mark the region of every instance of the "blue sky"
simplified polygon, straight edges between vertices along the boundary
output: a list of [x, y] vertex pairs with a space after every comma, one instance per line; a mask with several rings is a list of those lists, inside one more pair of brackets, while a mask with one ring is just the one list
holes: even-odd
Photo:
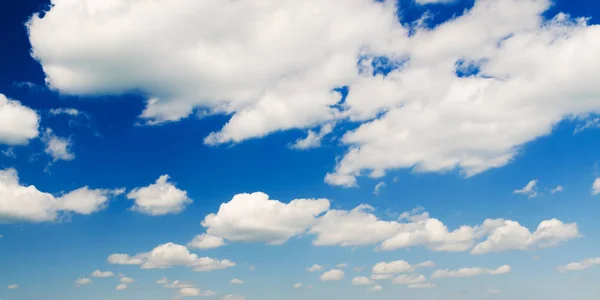
[[0, 11], [0, 199], [0, 300], [138, 299], [160, 300], [203, 297], [211, 299], [429, 299], [595, 299], [600, 293], [600, 240], [597, 213], [600, 208], [599, 126], [600, 32], [600, 5], [584, 0], [490, 0], [314, 1], [221, 1], [65, 0], [7, 2]]

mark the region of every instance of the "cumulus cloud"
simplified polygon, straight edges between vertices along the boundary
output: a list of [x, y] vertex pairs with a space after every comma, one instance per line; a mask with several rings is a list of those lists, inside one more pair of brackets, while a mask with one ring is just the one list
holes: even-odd
[[591, 194], [593, 195], [597, 195], [600, 194], [600, 178], [596, 178], [593, 183], [592, 186]]
[[422, 284], [426, 282], [426, 280], [425, 276], [418, 274], [414, 274], [406, 275], [408, 274], [404, 274], [397, 277], [396, 277], [392, 280], [393, 284], [404, 285], [411, 285]]
[[515, 221], [500, 219], [495, 220], [486, 220], [482, 226], [482, 231], [489, 234], [485, 240], [475, 246], [470, 253], [475, 254], [483, 254], [491, 252], [496, 252], [512, 250], [526, 250], [532, 247], [550, 247], [569, 240], [574, 239], [580, 236], [577, 223], [566, 224], [556, 219], [547, 220], [540, 223], [538, 227], [533, 233]]
[[559, 272], [563, 272], [561, 273], [572, 271], [579, 271], [584, 270], [597, 265], [600, 265], [600, 257], [596, 257], [598, 258], [591, 258], [585, 259], [579, 262], [575, 262], [562, 266], [560, 266], [557, 268]]
[[115, 289], [118, 291], [120, 291], [124, 290], [128, 288], [128, 285], [126, 284], [122, 284], [124, 283], [117, 285]]
[[564, 190], [564, 187], [560, 185], [557, 186], [551, 190], [551, 193], [554, 194], [561, 192], [565, 191]]
[[374, 281], [366, 277], [356, 277], [352, 279], [352, 284], [355, 285], [370, 285], [374, 283]]
[[382, 286], [380, 285], [373, 285], [373, 288], [372, 286], [371, 291], [378, 292], [383, 290]]
[[219, 260], [207, 257], [199, 257], [189, 251], [187, 247], [172, 243], [167, 243], [158, 246], [149, 252], [140, 253], [132, 256], [125, 254], [113, 254], [108, 257], [107, 261], [112, 264], [125, 265], [140, 265], [142, 269], [164, 269], [179, 266], [185, 266], [191, 268], [195, 271], [201, 272], [205, 272], [224, 269], [236, 266], [234, 262], [227, 260]]
[[49, 113], [54, 116], [63, 114], [73, 116], [78, 116], [80, 113], [81, 112], [74, 108], [55, 108], [49, 110]]
[[503, 265], [496, 269], [476, 268], [464, 268], [457, 270], [447, 270], [449, 269], [441, 270], [437, 270], [433, 273], [431, 277], [432, 279], [447, 278], [462, 278], [478, 276], [483, 275], [489, 275], [493, 276], [505, 274], [511, 272], [511, 267], [507, 265]]
[[92, 283], [92, 280], [88, 278], [78, 278], [77, 280], [76, 278], [75, 285], [78, 287], [84, 285], [88, 285]]
[[76, 190], [57, 196], [47, 193], [39, 191], [35, 186], [24, 186], [20, 184], [18, 174], [15, 169], [7, 169], [5, 170], [0, 170], [0, 223], [29, 222], [42, 222], [55, 221], [60, 213], [74, 213], [86, 215], [97, 212], [105, 208], [108, 204], [109, 198], [119, 193], [120, 190], [97, 189], [93, 190], [86, 186]]
[[343, 279], [345, 274], [344, 275], [344, 271], [336, 269], [332, 269], [322, 274], [319, 279], [322, 281], [338, 281]]
[[410, 284], [406, 286], [410, 289], [428, 289], [435, 288], [436, 286], [436, 284], [431, 282], [424, 282], [426, 283], [422, 283]]
[[235, 278], [231, 280], [230, 283], [233, 284], [243, 284], [244, 282], [245, 281]]
[[276, 200], [270, 200], [268, 195], [260, 192], [249, 194], [237, 194], [229, 202], [221, 204], [218, 213], [207, 215], [201, 225], [207, 228], [207, 234], [214, 235], [231, 241], [250, 242], [263, 242], [273, 245], [283, 244], [291, 238], [306, 231], [315, 221], [318, 216], [329, 208], [329, 201], [325, 199], [296, 199], [287, 204]]
[[532, 198], [538, 196], [537, 186], [537, 182], [539, 182], [535, 179], [528, 182], [527, 185], [520, 189], [514, 190], [513, 193], [516, 194], [522, 194], [528, 196], [528, 198]]
[[188, 198], [186, 191], [178, 189], [174, 184], [168, 181], [170, 177], [167, 175], [161, 175], [156, 181], [156, 182], [145, 187], [136, 188], [126, 195], [128, 199], [134, 200], [135, 204], [132, 208], [135, 211], [149, 215], [154, 216], [179, 213], [184, 210], [186, 206], [192, 202], [192, 200]]
[[172, 289], [192, 288], [196, 285], [192, 283], [183, 282], [179, 280], [175, 280], [171, 282], [165, 277], [164, 277], [157, 281], [157, 283], [164, 286], [165, 288]]
[[120, 280], [121, 283], [130, 284], [128, 283], [133, 283], [134, 281], [135, 280], [129, 277], [121, 277]]
[[180, 298], [184, 297], [197, 296], [212, 296], [217, 294], [209, 290], [205, 291], [201, 291], [200, 289], [193, 287], [187, 287], [179, 290], [179, 296]]
[[36, 138], [39, 134], [38, 130], [40, 119], [37, 113], [33, 110], [23, 105], [18, 101], [9, 99], [4, 95], [0, 93], [0, 143], [10, 145], [23, 145], [28, 143], [32, 139]]
[[375, 265], [372, 269], [372, 274], [391, 274], [411, 272], [415, 270], [408, 262], [401, 260], [398, 261], [388, 262], [380, 262]]
[[312, 272], [322, 271], [325, 269], [320, 265], [316, 264], [314, 265], [306, 268], [307, 271]]
[[302, 286], [304, 285], [301, 283], [297, 283], [292, 286], [296, 289], [303, 287]]
[[17, 284], [10, 284], [6, 287], [9, 289], [18, 289], [19, 287], [19, 285]]
[[109, 271], [104, 271], [96, 270], [90, 275], [93, 277], [105, 278], [109, 277], [113, 277], [114, 275], [114, 273]]
[[198, 249], [211, 249], [218, 248], [225, 245], [224, 239], [220, 237], [215, 236], [208, 234], [200, 234], [202, 235], [197, 235], [193, 240], [189, 242], [187, 246], [191, 248]]
[[309, 130], [306, 137], [298, 140], [290, 147], [298, 150], [303, 150], [320, 147], [321, 145], [321, 140], [326, 136], [330, 134], [333, 130], [334, 125], [331, 122], [322, 126], [318, 132], [312, 131], [314, 130]]

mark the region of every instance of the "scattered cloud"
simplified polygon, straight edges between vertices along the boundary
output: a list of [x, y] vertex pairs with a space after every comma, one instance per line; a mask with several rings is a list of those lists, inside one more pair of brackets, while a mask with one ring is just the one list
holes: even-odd
[[164, 269], [179, 266], [185, 266], [191, 268], [195, 271], [201, 272], [205, 272], [224, 269], [236, 266], [234, 262], [227, 260], [219, 260], [207, 257], [199, 257], [189, 251], [187, 247], [172, 243], [167, 243], [158, 246], [149, 252], [141, 253], [132, 256], [125, 254], [113, 254], [108, 257], [107, 261], [112, 264], [125, 265], [140, 265], [142, 269]]
[[19, 287], [19, 285], [17, 284], [10, 284], [6, 287], [9, 289], [18, 289]]
[[596, 195], [600, 194], [600, 178], [596, 178], [593, 183], [592, 185], [592, 189], [591, 194], [595, 196]]
[[314, 265], [306, 268], [307, 271], [312, 272], [322, 271], [325, 269], [320, 265], [316, 264]]
[[80, 114], [80, 113], [81, 112], [74, 108], [55, 108], [49, 110], [49, 113], [54, 116], [64, 114], [64, 115], [77, 116]]
[[301, 283], [297, 283], [292, 286], [296, 289], [302, 288], [303, 284]]
[[373, 288], [372, 286], [371, 291], [376, 292], [382, 291], [383, 289], [381, 285], [373, 285]]
[[317, 132], [309, 130], [306, 137], [301, 139], [296, 140], [296, 142], [290, 147], [298, 150], [305, 150], [320, 147], [322, 139], [333, 131], [334, 123], [329, 123], [321, 126], [320, 130], [321, 131]]
[[92, 283], [92, 280], [88, 278], [78, 278], [77, 280], [76, 278], [75, 284], [77, 287], [85, 285], [88, 285]]
[[496, 269], [476, 268], [464, 268], [457, 270], [447, 270], [449, 269], [441, 270], [437, 270], [433, 273], [431, 277], [432, 279], [447, 278], [462, 278], [478, 276], [483, 275], [489, 275], [493, 276], [505, 274], [509, 273], [511, 271], [511, 267], [507, 265], [503, 265]]
[[225, 245], [224, 239], [220, 237], [215, 236], [208, 234], [200, 234], [202, 235], [197, 235], [193, 240], [189, 242], [187, 246], [194, 249], [212, 249], [221, 247]]
[[560, 266], [557, 268], [559, 272], [563, 272], [561, 273], [572, 271], [579, 271], [584, 270], [597, 265], [600, 265], [600, 257], [596, 257], [598, 258], [591, 258], [585, 259], [579, 262], [575, 262], [562, 266]]
[[374, 281], [366, 277], [356, 277], [352, 279], [352, 284], [355, 285], [371, 285], [375, 282]]
[[104, 271], [96, 270], [90, 275], [93, 277], [105, 278], [109, 277], [113, 277], [114, 275], [114, 273], [109, 271]]
[[536, 179], [529, 181], [525, 187], [513, 191], [514, 194], [520, 194], [525, 195], [529, 198], [533, 198], [537, 196], [538, 196], [537, 185], [538, 181], [539, 180]]
[[51, 129], [47, 128], [42, 137], [42, 141], [46, 144], [45, 153], [51, 156], [54, 162], [61, 160], [68, 161], [72, 160], [76, 157], [72, 152], [72, 140], [69, 138], [64, 138], [56, 136]]
[[241, 295], [239, 295], [227, 294], [222, 297], [221, 300], [246, 300], [246, 297]]
[[128, 285], [126, 284], [122, 284], [124, 283], [117, 285], [115, 289], [118, 291], [120, 291], [124, 290], [128, 288]]
[[230, 283], [233, 284], [243, 284], [244, 282], [245, 281], [235, 278], [231, 280]]
[[502, 292], [501, 290], [497, 289], [490, 289], [489, 291], [488, 289], [488, 294], [501, 294]]
[[324, 273], [320, 276], [320, 280], [323, 281], [338, 281], [343, 279], [345, 274], [344, 275], [344, 271], [336, 269], [332, 269]]
[[561, 192], [565, 191], [564, 190], [563, 186], [559, 185], [557, 186], [551, 190], [551, 193], [554, 194]]
[[135, 201], [135, 203], [132, 210], [148, 215], [155, 216], [170, 214], [177, 214], [184, 210], [186, 206], [193, 201], [187, 197], [187, 192], [179, 189], [173, 184], [167, 181], [171, 178], [167, 175], [161, 175], [156, 181], [156, 182], [145, 187], [136, 188], [127, 194], [127, 198]]
[[35, 111], [23, 105], [18, 101], [9, 99], [4, 95], [0, 93], [0, 144], [13, 145], [25, 145], [32, 139], [37, 138], [39, 134], [38, 128], [39, 126], [40, 118]]
[[422, 284], [426, 282], [428, 280], [422, 275], [418, 274], [414, 274], [406, 275], [408, 274], [404, 274], [397, 277], [396, 277], [392, 280], [393, 284], [402, 285], [409, 285]]
[[133, 283], [134, 281], [135, 280], [129, 277], [121, 277], [120, 280], [121, 283], [130, 284], [128, 283]]
[[372, 269], [372, 273], [380, 275], [402, 273], [413, 272], [414, 269], [408, 262], [401, 260], [398, 261], [388, 262], [380, 262], [375, 265]]
[[378, 183], [377, 183], [374, 188], [373, 190], [373, 194], [375, 195], [379, 195], [381, 189], [386, 186], [386, 183], [382, 181]]

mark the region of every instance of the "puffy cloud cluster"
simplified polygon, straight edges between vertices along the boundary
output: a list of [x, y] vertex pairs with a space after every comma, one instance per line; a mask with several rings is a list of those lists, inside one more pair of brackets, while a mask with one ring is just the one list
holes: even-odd
[[4, 94], [0, 94], [0, 144], [15, 145], [20, 145], [27, 144], [29, 140], [36, 138], [39, 134], [38, 130], [40, 119], [37, 113], [33, 110], [23, 105], [18, 101], [8, 99]]
[[219, 260], [207, 257], [198, 257], [198, 255], [191, 253], [187, 247], [172, 243], [167, 243], [158, 246], [148, 252], [141, 253], [131, 256], [127, 254], [113, 254], [108, 257], [107, 261], [112, 264], [125, 265], [140, 265], [142, 269], [164, 269], [179, 266], [185, 266], [191, 268], [195, 271], [201, 272], [205, 272], [224, 269], [236, 266], [234, 262], [227, 260]]
[[167, 175], [161, 175], [156, 181], [156, 182], [145, 187], [136, 188], [127, 194], [128, 199], [134, 200], [135, 204], [132, 209], [139, 212], [153, 216], [179, 213], [185, 209], [186, 205], [192, 203], [192, 200], [187, 197], [187, 192], [179, 189], [173, 184], [168, 181], [170, 177]]
[[511, 267], [507, 265], [503, 265], [496, 269], [476, 268], [463, 268], [456, 270], [446, 270], [448, 269], [441, 270], [437, 270], [433, 273], [431, 277], [432, 279], [447, 278], [461, 278], [478, 276], [483, 275], [489, 275], [493, 276], [505, 274], [509, 273], [511, 271]]
[[27, 222], [44, 222], [55, 221], [60, 213], [73, 213], [87, 215], [100, 211], [106, 207], [110, 198], [123, 192], [120, 190], [98, 189], [93, 190], [86, 186], [59, 196], [55, 196], [49, 193], [41, 192], [34, 186], [24, 186], [20, 184], [18, 174], [15, 169], [0, 170], [0, 223]]
[[[357, 176], [399, 168], [411, 168], [419, 172], [437, 172], [458, 168], [467, 176], [505, 165], [514, 159], [522, 145], [552, 132], [554, 125], [565, 119], [582, 119], [600, 111], [600, 88], [597, 84], [600, 46], [600, 27], [561, 13], [548, 21], [543, 15], [551, 5], [551, 0], [476, 0], [471, 8], [460, 15], [434, 27], [402, 25], [397, 17], [398, 1], [347, 0], [342, 6], [336, 0], [282, 1], [274, 0], [255, 2], [233, 1], [132, 1], [55, 0], [44, 16], [33, 16], [28, 26], [33, 56], [40, 61], [50, 87], [66, 94], [118, 94], [139, 90], [149, 99], [141, 117], [151, 123], [180, 120], [198, 108], [207, 110], [209, 114], [230, 114], [231, 118], [223, 128], [204, 139], [209, 144], [237, 142], [292, 128], [313, 128], [341, 120], [359, 121], [360, 127], [345, 133], [341, 140], [350, 149], [325, 179], [333, 185], [355, 186]], [[307, 138], [296, 143], [298, 149], [315, 146], [326, 131], [309, 131]], [[349, 87], [346, 101], [341, 103], [340, 87]], [[417, 0], [419, 4], [444, 3], [448, 0]], [[391, 71], [385, 75], [376, 71], [383, 64]], [[12, 139], [13, 144], [27, 139]]]

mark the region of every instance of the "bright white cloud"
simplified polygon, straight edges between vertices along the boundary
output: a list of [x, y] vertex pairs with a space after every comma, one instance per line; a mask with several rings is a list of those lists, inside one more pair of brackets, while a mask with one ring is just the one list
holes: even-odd
[[559, 272], [579, 271], [584, 270], [597, 265], [600, 265], [600, 257], [596, 257], [598, 258], [591, 258], [585, 259], [579, 262], [575, 262], [562, 266], [560, 266], [557, 268]]
[[197, 235], [193, 240], [189, 242], [187, 246], [194, 249], [211, 249], [218, 248], [225, 245], [223, 238], [215, 236], [208, 234], [200, 234], [202, 235]]
[[118, 291], [120, 291], [124, 290], [128, 288], [128, 285], [126, 284], [122, 284], [124, 283], [117, 285], [115, 289]]
[[107, 261], [112, 264], [127, 265], [140, 265], [142, 269], [161, 269], [170, 268], [178, 266], [184, 266], [192, 268], [194, 271], [205, 272], [224, 269], [236, 266], [234, 262], [227, 260], [219, 260], [207, 257], [199, 257], [191, 252], [184, 246], [172, 243], [167, 243], [158, 246], [149, 252], [141, 253], [132, 256], [125, 254], [113, 254], [108, 257]]
[[532, 198], [538, 196], [537, 186], [537, 182], [539, 182], [535, 179], [528, 182], [527, 185], [520, 189], [514, 190], [513, 193], [516, 194], [522, 194], [528, 196], [528, 198]]
[[325, 269], [320, 265], [316, 264], [314, 265], [306, 268], [307, 271], [312, 272], [322, 271]]
[[51, 194], [39, 191], [35, 186], [22, 186], [19, 182], [18, 172], [14, 169], [8, 169], [4, 170], [0, 170], [0, 223], [9, 223], [26, 221], [31, 222], [42, 222], [55, 221], [59, 213], [74, 213], [86, 215], [103, 210], [107, 205], [110, 197], [118, 194], [119, 190], [98, 189], [92, 190], [87, 187], [83, 187], [57, 197]]
[[344, 275], [344, 271], [336, 269], [332, 269], [322, 274], [319, 279], [322, 281], [338, 281], [343, 279], [345, 274]]
[[600, 194], [600, 178], [596, 178], [593, 183], [592, 186], [591, 194], [593, 195], [597, 195]]
[[51, 129], [46, 129], [42, 139], [46, 145], [45, 149], [45, 153], [51, 156], [54, 162], [61, 160], [68, 161], [72, 160], [76, 157], [72, 152], [72, 142], [70, 138], [64, 138], [56, 136]]
[[92, 283], [92, 280], [88, 278], [78, 278], [77, 280], [76, 278], [75, 285], [78, 287], [84, 285], [88, 285]]
[[38, 130], [40, 119], [37, 113], [33, 110], [23, 105], [18, 101], [9, 99], [4, 95], [0, 93], [0, 144], [15, 145], [22, 145], [27, 144], [29, 140], [36, 138], [39, 134]]
[[512, 250], [526, 250], [532, 247], [550, 247], [569, 240], [574, 239], [580, 236], [577, 224], [573, 223], [567, 224], [555, 219], [543, 221], [533, 233], [526, 228], [522, 226], [517, 222], [503, 219], [490, 220], [488, 219], [482, 224], [482, 231], [489, 234], [485, 240], [475, 246], [470, 253], [475, 254], [481, 254]]
[[109, 277], [113, 277], [114, 275], [114, 273], [109, 271], [104, 271], [96, 270], [90, 275], [93, 277], [105, 278]]
[[121, 283], [130, 284], [128, 283], [133, 283], [134, 281], [135, 280], [129, 277], [121, 277], [120, 280]]
[[390, 274], [405, 273], [414, 271], [414, 269], [408, 262], [401, 260], [398, 261], [388, 262], [380, 262], [375, 265], [372, 269], [372, 274]]
[[194, 287], [187, 287], [185, 288], [180, 289], [179, 294], [180, 297], [197, 296], [212, 296], [217, 294], [209, 290], [203, 292], [199, 289]]
[[17, 284], [10, 284], [6, 287], [9, 289], [18, 289], [19, 287], [19, 285]]
[[231, 280], [230, 283], [233, 284], [243, 284], [244, 282], [245, 281], [235, 278]]
[[476, 268], [464, 268], [457, 270], [447, 270], [449, 269], [441, 270], [437, 270], [433, 273], [431, 277], [432, 279], [447, 278], [462, 278], [478, 276], [483, 275], [489, 275], [493, 276], [505, 274], [511, 272], [511, 267], [507, 265], [503, 265], [496, 269]]
[[145, 187], [137, 188], [127, 194], [127, 198], [135, 201], [135, 205], [131, 208], [135, 211], [149, 215], [154, 216], [179, 213], [184, 210], [186, 206], [192, 202], [192, 200], [188, 198], [186, 191], [178, 189], [175, 185], [168, 181], [170, 177], [167, 175], [161, 175], [156, 181], [156, 182]]
[[221, 204], [218, 213], [207, 215], [202, 223], [208, 234], [224, 238], [231, 241], [252, 242], [263, 242], [273, 245], [283, 244], [292, 237], [304, 232], [314, 224], [316, 217], [329, 208], [329, 201], [325, 199], [296, 199], [287, 204], [274, 200], [270, 200], [268, 195], [260, 192], [249, 194], [237, 194], [229, 202]]
[[370, 279], [366, 277], [356, 277], [352, 279], [352, 284], [355, 285], [370, 285], [374, 283], [373, 280]]

